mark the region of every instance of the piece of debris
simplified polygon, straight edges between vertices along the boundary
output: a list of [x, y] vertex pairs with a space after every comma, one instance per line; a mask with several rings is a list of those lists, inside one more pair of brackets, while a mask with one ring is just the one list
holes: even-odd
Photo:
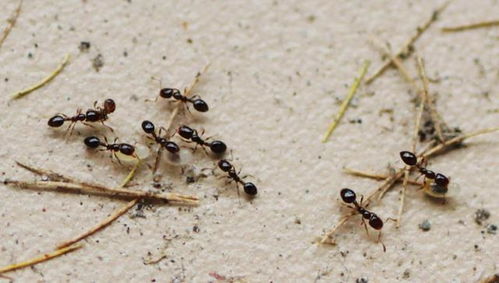
[[490, 216], [490, 212], [488, 210], [482, 209], [477, 209], [474, 216], [475, 221], [478, 225], [482, 225], [483, 221], [487, 220]]
[[99, 54], [93, 59], [92, 60], [92, 65], [94, 69], [95, 69], [98, 73], [103, 66], [104, 66], [104, 62], [103, 57], [101, 54]]
[[430, 230], [431, 229], [431, 225], [430, 221], [426, 219], [427, 220], [425, 220], [417, 226], [423, 231], [425, 231], [425, 232]]
[[91, 46], [90, 42], [85, 41], [81, 41], [83, 42], [80, 42], [79, 48], [80, 52], [88, 52]]
[[487, 227], [487, 233], [491, 234], [495, 234], [497, 233], [497, 229], [498, 229], [497, 225], [493, 224], [488, 224]]

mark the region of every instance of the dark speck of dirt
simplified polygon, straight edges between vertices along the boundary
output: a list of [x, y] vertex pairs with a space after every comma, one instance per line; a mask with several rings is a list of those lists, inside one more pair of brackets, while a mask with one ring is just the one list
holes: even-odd
[[187, 184], [194, 183], [196, 180], [194, 176], [187, 176], [186, 178], [186, 182]]
[[94, 69], [98, 72], [100, 71], [100, 70], [104, 65], [104, 60], [102, 55], [100, 54], [99, 54], [93, 59], [92, 60], [92, 65]]
[[193, 232], [198, 233], [200, 232], [200, 228], [196, 225], [194, 225], [193, 228]]
[[495, 234], [497, 233], [497, 229], [498, 229], [497, 225], [493, 224], [489, 224], [488, 226], [487, 224], [487, 233], [491, 234]]
[[402, 277], [404, 279], [409, 279], [410, 277], [410, 271], [407, 269], [406, 269], [403, 274]]
[[33, 58], [33, 55], [30, 51], [28, 54], [28, 58], [31, 59]]
[[366, 278], [357, 278], [355, 282], [358, 283], [368, 283], [368, 279]]
[[487, 220], [490, 216], [490, 212], [488, 210], [482, 209], [477, 209], [474, 215], [475, 222], [479, 225], [482, 225], [483, 221]]
[[188, 38], [187, 41], [188, 44], [192, 44], [193, 42], [194, 41], [190, 38]]
[[88, 52], [91, 46], [90, 42], [85, 41], [81, 41], [83, 42], [80, 42], [79, 48], [80, 52]]
[[430, 221], [426, 219], [417, 226], [423, 231], [425, 231], [425, 232], [430, 230], [431, 229], [431, 225]]

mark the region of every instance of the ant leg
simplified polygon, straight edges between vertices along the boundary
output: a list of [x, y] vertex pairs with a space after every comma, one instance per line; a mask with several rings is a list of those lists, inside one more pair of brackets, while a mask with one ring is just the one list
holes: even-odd
[[380, 229], [378, 236], [377, 242], [381, 244], [383, 248], [383, 252], [386, 252], [386, 247], [384, 243], [383, 243], [381, 239], [382, 232]]
[[123, 165], [120, 160], [119, 157], [118, 157], [116, 152], [113, 152], [113, 154], [117, 161], [122, 167]]
[[105, 124], [104, 121], [101, 121], [102, 125], [109, 129], [110, 131], [114, 133], [114, 132], [113, 128]]
[[70, 137], [71, 136], [76, 125], [76, 121], [72, 121], [69, 126], [67, 130], [67, 132], [66, 139]]
[[363, 226], [364, 226], [367, 236], [370, 237], [369, 231], [366, 223], [365, 222], [364, 218], [362, 218], [361, 221]]

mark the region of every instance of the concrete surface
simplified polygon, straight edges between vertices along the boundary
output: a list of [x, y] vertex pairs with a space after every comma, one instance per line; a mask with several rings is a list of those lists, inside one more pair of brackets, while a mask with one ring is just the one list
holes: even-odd
[[[362, 87], [329, 143], [321, 144], [320, 139], [363, 60], [372, 59], [371, 73], [382, 63], [379, 53], [369, 43], [370, 37], [389, 42], [396, 51], [443, 1], [162, 1], [25, 1], [16, 26], [0, 50], [0, 174], [5, 177], [35, 180], [33, 176], [15, 166], [15, 159], [90, 181], [116, 186], [127, 173], [126, 169], [110, 161], [107, 154], [86, 151], [81, 140], [95, 130], [79, 125], [67, 143], [62, 138], [63, 131], [47, 128], [47, 119], [57, 112], [72, 114], [78, 107], [89, 108], [96, 99], [115, 98], [118, 108], [108, 121], [122, 141], [144, 143], [139, 123], [146, 118], [160, 125], [167, 122], [171, 108], [166, 101], [143, 102], [158, 95], [159, 83], [150, 77], [161, 78], [163, 86], [184, 87], [208, 61], [212, 64], [196, 90], [212, 107], [208, 113], [191, 117], [189, 123], [226, 142], [233, 151], [234, 164], [259, 187], [258, 197], [252, 201], [237, 197], [235, 189], [213, 176], [188, 185], [177, 167], [162, 165], [163, 185], [179, 192], [201, 195], [203, 204], [195, 208], [182, 208], [163, 205], [145, 206], [144, 217], [131, 217], [137, 212], [130, 212], [105, 230], [87, 239], [83, 249], [37, 266], [6, 274], [20, 282], [107, 282], [118, 281], [143, 282], [201, 282], [216, 281], [211, 272], [226, 276], [242, 276], [248, 282], [354, 282], [363, 278], [371, 282], [475, 282], [498, 271], [499, 245], [498, 236], [484, 232], [486, 224], [499, 224], [498, 133], [470, 140], [469, 146], [430, 161], [432, 168], [448, 174], [461, 189], [446, 206], [430, 201], [414, 188], [409, 191], [402, 226], [398, 231], [391, 222], [383, 230], [387, 253], [366, 235], [357, 218], [339, 232], [336, 246], [317, 246], [312, 243], [343, 215], [337, 200], [339, 189], [348, 186], [363, 194], [376, 187], [378, 182], [351, 177], [341, 172], [344, 166], [383, 173], [388, 163], [399, 167], [398, 151], [410, 148], [414, 116], [413, 93], [394, 69], [371, 85]], [[447, 123], [466, 132], [499, 125], [499, 27], [456, 33], [441, 33], [441, 27], [494, 19], [499, 15], [499, 3], [495, 0], [472, 1], [456, 0], [416, 45], [417, 52], [425, 59], [429, 77], [436, 80], [429, 87], [437, 95], [439, 111]], [[0, 185], [0, 267], [52, 250], [56, 244], [80, 234], [125, 203], [102, 197], [19, 190]], [[18, 101], [9, 101], [9, 95], [43, 78], [60, 63], [65, 53], [72, 54], [71, 64], [49, 85]], [[371, 208], [384, 218], [397, 216], [399, 187]], [[152, 189], [150, 170], [144, 166], [137, 176], [135, 189]], [[18, 1], [0, 0], [2, 29]], [[474, 214], [477, 209], [487, 209], [492, 216], [481, 226], [475, 223]], [[198, 168], [215, 166], [200, 150], [194, 156]], [[92, 60], [101, 53], [104, 66], [97, 72], [92, 65]], [[425, 233], [417, 226], [428, 218], [432, 229]], [[87, 53], [78, 49], [81, 40], [92, 43]], [[412, 56], [405, 64], [415, 74], [415, 62]], [[167, 255], [155, 265], [144, 263]], [[382, 109], [393, 109], [393, 114], [379, 114]], [[360, 118], [362, 123], [348, 122]]]

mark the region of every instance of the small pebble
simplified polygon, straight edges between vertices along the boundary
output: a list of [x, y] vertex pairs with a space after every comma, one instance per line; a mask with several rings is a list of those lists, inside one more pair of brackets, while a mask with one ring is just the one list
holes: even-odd
[[474, 217], [476, 223], [480, 225], [482, 225], [482, 222], [486, 220], [490, 217], [490, 212], [487, 210], [483, 209], [480, 209], [476, 210]]
[[498, 226], [497, 228], [497, 225], [493, 224], [488, 224], [487, 227], [487, 233], [492, 234], [496, 234], [497, 230]]
[[431, 228], [431, 223], [427, 219], [423, 221], [423, 222], [419, 224], [419, 228], [423, 231], [429, 231]]

